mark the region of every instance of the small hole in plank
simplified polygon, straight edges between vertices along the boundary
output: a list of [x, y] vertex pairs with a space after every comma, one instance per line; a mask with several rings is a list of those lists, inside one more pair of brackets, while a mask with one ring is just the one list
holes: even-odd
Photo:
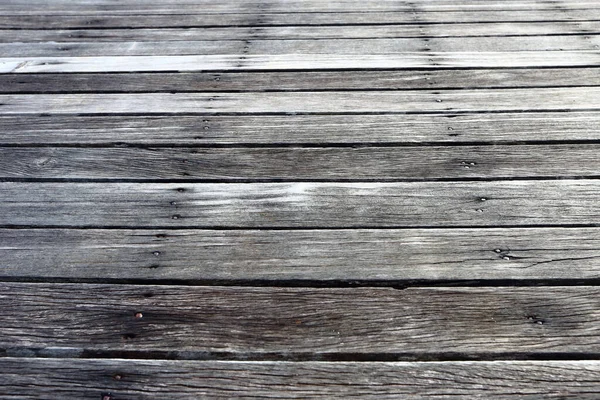
[[136, 338], [137, 336], [136, 334], [132, 333], [126, 333], [122, 335], [122, 338], [126, 340], [131, 340]]

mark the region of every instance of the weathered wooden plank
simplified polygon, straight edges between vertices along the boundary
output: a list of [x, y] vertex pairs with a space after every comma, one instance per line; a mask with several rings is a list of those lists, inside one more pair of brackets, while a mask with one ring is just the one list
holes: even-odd
[[355, 398], [368, 399], [418, 399], [488, 398], [502, 399], [555, 397], [560, 398], [595, 399], [600, 381], [600, 363], [596, 361], [436, 362], [287, 362], [189, 361], [103, 359], [46, 359], [2, 358], [0, 364], [2, 377], [1, 390], [23, 400], [29, 399], [36, 400], [43, 396], [85, 399], [97, 399], [108, 392], [116, 399], [148, 400], [163, 396], [194, 400], [199, 397], [215, 399], [230, 399], [233, 391], [236, 398], [264, 398], [297, 399], [316, 398], [339, 399]]
[[405, 69], [418, 68], [429, 69], [452, 68], [504, 68], [579, 67], [587, 67], [600, 65], [600, 56], [597, 51], [522, 51], [520, 52], [475, 52], [429, 53], [357, 54], [301, 54], [257, 55], [229, 55], [163, 56], [40, 57], [0, 58], [0, 73], [40, 73], [83, 72], [124, 72], [169, 71], [278, 70], [334, 69], [338, 70], [357, 69]]
[[368, 281], [503, 281], [516, 280], [545, 281], [597, 279], [600, 272], [600, 228], [490, 228], [486, 229], [308, 230], [184, 230], [170, 231], [154, 230], [0, 229], [0, 255], [3, 279], [38, 278], [83, 279], [94, 282], [105, 280], [183, 281], [194, 282], [230, 282], [333, 281], [337, 282]]
[[505, 142], [545, 141], [600, 140], [600, 115], [596, 112], [542, 113], [470, 114], [370, 115], [324, 115], [246, 116], [125, 116], [5, 115], [0, 115], [0, 143], [21, 145], [28, 144], [42, 144], [46, 145], [77, 144], [114, 145], [119, 143], [153, 145], [267, 144], [388, 143], [451, 143], [474, 142], [498, 143]]
[[311, 1], [266, 1], [243, 2], [203, 1], [200, 10], [197, 1], [183, 1], [173, 2], [157, 1], [142, 2], [84, 1], [31, 1], [25, 0], [13, 2], [0, 4], [0, 11], [13, 14], [85, 14], [106, 14], [127, 13], [150, 14], [183, 14], [191, 12], [214, 13], [230, 13], [257, 12], [270, 13], [317, 12], [396, 11], [413, 12], [478, 11], [501, 10], [505, 11], [563, 9], [598, 9], [598, 3], [592, 0], [581, 0], [547, 4], [536, 0], [524, 1], [520, 0], [488, 2], [454, 2], [450, 1], [438, 2], [421, 2], [410, 4], [399, 4], [395, 1], [339, 1], [333, 2]]
[[[326, 13], [305, 12], [287, 13], [262, 13], [258, 11], [251, 13], [202, 14], [197, 10], [177, 15], [175, 19], [172, 15], [150, 14], [109, 14], [105, 13], [73, 14], [40, 14], [22, 15], [11, 13], [0, 14], [0, 29], [37, 29], [42, 26], [48, 29], [126, 28], [157, 28], [230, 27], [277, 26], [306, 25], [310, 26], [388, 24], [392, 25], [399, 24], [468, 23], [553, 22], [587, 22], [600, 20], [600, 16], [589, 10], [580, 10], [557, 6], [546, 9], [522, 9], [518, 11], [473, 11], [417, 12], [396, 11], [378, 12], [360, 12]], [[556, 29], [562, 29], [556, 25]]]
[[259, 357], [265, 353], [323, 359], [333, 355], [390, 354], [400, 358], [502, 355], [561, 354], [597, 355], [600, 350], [600, 288], [587, 286], [571, 287], [410, 288], [403, 290], [388, 288], [275, 288], [130, 285], [0, 283], [0, 302], [3, 312], [3, 323], [0, 327], [0, 348], [6, 349], [44, 351], [65, 348], [72, 354], [89, 354], [97, 351], [112, 352], [127, 351], [132, 357], [147, 352], [179, 352], [198, 357], [214, 352], [223, 352], [243, 357]]
[[491, 52], [560, 51], [563, 56], [565, 51], [597, 51], [600, 46], [600, 35], [581, 35], [533, 36], [452, 37], [377, 39], [318, 39], [271, 40], [257, 39], [250, 36], [244, 40], [190, 40], [168, 41], [130, 41], [108, 42], [86, 41], [19, 43], [0, 43], [0, 57], [54, 57], [121, 56], [182, 56], [214, 55], [234, 57], [238, 60], [252, 60], [251, 56], [259, 57], [300, 55], [307, 57], [322, 55], [358, 55], [365, 56], [417, 52], [427, 57], [433, 53]]
[[103, 179], [113, 180], [126, 179], [147, 179], [268, 180], [428, 180], [442, 179], [552, 177], [600, 176], [600, 144], [567, 144], [562, 145], [458, 146], [333, 148], [300, 148], [296, 147], [274, 148], [129, 148], [59, 148], [55, 147], [27, 148], [0, 147], [0, 179], [21, 178]]
[[580, 35], [600, 34], [600, 21], [562, 22], [561, 23], [551, 22], [525, 23], [493, 23], [437, 24], [430, 25], [420, 24], [403, 25], [323, 26], [274, 26], [258, 27], [195, 28], [141, 29], [48, 29], [43, 25], [38, 26], [46, 29], [26, 29], [4, 30], [0, 36], [0, 43], [20, 42], [35, 42], [54, 41], [58, 42], [115, 41], [195, 41], [218, 40], [295, 39], [324, 39], [411, 38], [460, 37], [471, 37], [561, 35], [567, 34]]
[[217, 72], [195, 73], [191, 72], [171, 73], [139, 73], [59, 74], [0, 74], [0, 93], [94, 93], [111, 92], [116, 93], [151, 92], [240, 91], [283, 91], [306, 90], [441, 89], [549, 87], [576, 86], [600, 86], [600, 75], [597, 68], [547, 68], [543, 69], [495, 69], [455, 70], [343, 71], [283, 72]]
[[47, 183], [38, 182], [26, 183], [1, 182], [0, 225], [104, 227], [235, 227], [239, 228], [298, 227], [330, 228], [337, 227], [381, 227], [509, 226], [600, 224], [600, 210], [597, 205], [600, 197], [600, 180], [542, 180], [537, 181], [445, 182], [357, 183], [316, 183], [312, 182], [278, 183]]
[[52, 114], [120, 114], [143, 113], [147, 114], [196, 113], [212, 114], [219, 113], [244, 114], [249, 113], [361, 113], [379, 112], [402, 113], [510, 111], [533, 111], [600, 110], [600, 87], [588, 87], [584, 90], [578, 88], [498, 89], [462, 90], [401, 91], [304, 92], [198, 93], [76, 94], [21, 94], [0, 95], [0, 111], [4, 114], [38, 114], [42, 112]]

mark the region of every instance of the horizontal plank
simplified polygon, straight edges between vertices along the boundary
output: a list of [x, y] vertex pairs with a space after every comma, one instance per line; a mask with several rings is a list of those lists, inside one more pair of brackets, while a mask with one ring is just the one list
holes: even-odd
[[332, 281], [341, 282], [362, 281], [503, 281], [516, 280], [545, 281], [597, 279], [600, 272], [600, 228], [491, 228], [487, 229], [314, 230], [148, 230], [0, 229], [0, 255], [3, 279], [82, 279], [93, 282], [105, 280], [182, 281], [194, 282], [225, 281], [231, 282]]
[[570, 145], [453, 146], [337, 148], [218, 148], [214, 149], [164, 148], [61, 148], [54, 147], [30, 148], [0, 147], [0, 179], [23, 178], [99, 179], [109, 180], [130, 179], [147, 179], [267, 180], [423, 180], [448, 179], [600, 176], [600, 144], [574, 144]]
[[0, 74], [0, 93], [97, 93], [168, 92], [223, 91], [283, 91], [306, 90], [441, 89], [548, 87], [577, 86], [600, 86], [600, 75], [597, 68], [547, 68], [543, 69], [505, 69], [445, 70], [353, 71], [275, 72], [252, 73], [254, 72], [156, 73], [40, 74]]
[[28, 183], [0, 182], [3, 198], [0, 204], [0, 225], [142, 227], [238, 227], [242, 228], [269, 227], [379, 227], [510, 226], [593, 224], [600, 224], [600, 210], [597, 206], [600, 196], [600, 180], [554, 180], [548, 181], [436, 182], [367, 183], [168, 183]]
[[600, 330], [600, 288], [587, 286], [573, 287], [410, 288], [403, 290], [388, 288], [275, 288], [130, 285], [0, 283], [0, 304], [3, 310], [3, 323], [0, 327], [0, 349], [50, 351], [61, 347], [80, 355], [104, 352], [118, 357], [121, 351], [141, 356], [143, 352], [184, 352], [191, 357], [222, 352], [243, 357], [259, 357], [265, 353], [291, 357], [295, 355], [321, 359], [333, 355], [390, 354], [400, 358], [413, 357], [476, 357], [507, 354], [564, 354], [597, 355], [600, 350], [597, 338]]
[[[257, 11], [252, 13], [203, 14], [198, 10], [189, 11], [184, 14], [177, 14], [176, 18], [168, 14], [115, 14], [97, 12], [84, 14], [24, 14], [6, 13], [0, 16], [0, 29], [38, 29], [42, 27], [49, 29], [125, 28], [173, 28], [278, 26], [303, 25], [312, 26], [329, 25], [408, 24], [457, 23], [470, 23], [553, 22], [580, 22], [599, 21], [600, 17], [589, 11], [555, 6], [547, 9], [522, 9], [517, 12], [512, 11], [476, 11], [414, 12], [398, 11], [376, 12], [348, 12], [332, 13], [328, 12], [264, 13]], [[562, 29], [555, 24], [555, 29]]]
[[[263, 1], [225, 2], [215, 1], [202, 1], [202, 13], [226, 13], [255, 12], [270, 13], [311, 12], [392, 11], [417, 12], [475, 11], [504, 10], [508, 11], [531, 10], [542, 10], [553, 9], [552, 4], [548, 5], [535, 0], [524, 1], [512, 0], [473, 3], [465, 2], [457, 3], [450, 1], [423, 2], [399, 5], [393, 1], [366, 2], [362, 1], [338, 1], [325, 3], [318, 1]], [[49, 14], [115, 14], [119, 13], [158, 14], [182, 14], [199, 11], [198, 1], [189, 1], [167, 2], [162, 1], [138, 2], [88, 1], [29, 1], [25, 0], [17, 1], [13, 0], [9, 3], [0, 4], [0, 11], [9, 14], [19, 14], [23, 15], [44, 13]], [[577, 0], [564, 3], [564, 9], [598, 9], [598, 3], [591, 0]]]
[[296, 115], [274, 116], [157, 116], [133, 116], [21, 115], [0, 115], [0, 143], [21, 145], [28, 144], [60, 145], [76, 144], [113, 145], [117, 144], [176, 145], [286, 144], [335, 143], [343, 144], [362, 143], [434, 143], [547, 141], [600, 140], [600, 114], [596, 112], [541, 113], [471, 114], [372, 115]]
[[505, 89], [405, 91], [300, 92], [204, 93], [73, 94], [50, 94], [0, 95], [0, 111], [4, 114], [37, 114], [41, 111], [48, 114], [123, 114], [142, 113], [146, 114], [197, 113], [205, 114], [226, 113], [234, 114], [257, 113], [360, 113], [384, 112], [398, 113], [510, 111], [529, 111], [600, 110], [600, 87], [589, 87], [584, 90], [572, 88]]
[[366, 56], [416, 52], [426, 57], [436, 53], [493, 52], [559, 51], [565, 56], [565, 51], [597, 51], [600, 46], [600, 35], [558, 35], [556, 36], [522, 36], [512, 37], [504, 36], [416, 38], [374, 39], [317, 39], [272, 40], [256, 39], [249, 37], [244, 40], [190, 40], [168, 41], [132, 41], [104, 42], [95, 40], [83, 42], [76, 41], [27, 43], [0, 43], [0, 57], [55, 57], [122, 56], [179, 56], [192, 55], [232, 57], [238, 60], [252, 60], [252, 56], [257, 57], [301, 55], [305, 58], [318, 55], [357, 55]]
[[38, 42], [53, 41], [57, 42], [102, 41], [184, 41], [226, 40], [288, 39], [332, 39], [399, 38], [472, 37], [560, 35], [568, 34], [583, 35], [600, 34], [600, 21], [585, 21], [581, 22], [566, 22], [559, 24], [555, 22], [521, 23], [498, 23], [436, 24], [432, 25], [424, 24], [401, 25], [299, 26], [233, 27], [215, 28], [125, 29], [48, 29], [43, 25], [39, 24], [40, 29], [28, 29], [4, 30], [0, 36], [0, 43], [22, 42]]
[[200, 397], [219, 399], [229, 399], [233, 390], [237, 397], [301, 399], [310, 398], [345, 399], [349, 397], [365, 399], [392, 399], [400, 396], [404, 399], [449, 399], [457, 396], [473, 398], [492, 396], [497, 399], [557, 397], [562, 398], [594, 399], [599, 383], [600, 361], [432, 362], [269, 362], [137, 360], [109, 359], [104, 360], [1, 358], [0, 362], [1, 390], [23, 400], [38, 399], [42, 396], [97, 399], [108, 392], [117, 399], [145, 400], [165, 396], [191, 400]]
[[[347, 69], [410, 69], [418, 68], [429, 69], [452, 68], [504, 68], [581, 67], [600, 66], [600, 56], [597, 51], [523, 51], [521, 52], [498, 52], [418, 53], [368, 54], [291, 54], [269, 55], [207, 55], [166, 57], [162, 56], [74, 57], [40, 57], [0, 58], [0, 73], [54, 73], [77, 72], [108, 72], [187, 71], [266, 70]], [[41, 48], [43, 54], [50, 50]]]

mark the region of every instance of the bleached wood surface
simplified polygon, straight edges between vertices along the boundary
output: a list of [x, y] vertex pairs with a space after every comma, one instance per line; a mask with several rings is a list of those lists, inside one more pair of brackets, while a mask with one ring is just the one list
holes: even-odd
[[600, 168], [600, 4], [590, 0], [414, 0], [410, 1], [318, 0], [15, 0], [0, 3], [0, 310], [0, 399], [63, 398], [105, 400], [171, 398], [450, 398], [597, 399], [600, 393], [599, 375]]

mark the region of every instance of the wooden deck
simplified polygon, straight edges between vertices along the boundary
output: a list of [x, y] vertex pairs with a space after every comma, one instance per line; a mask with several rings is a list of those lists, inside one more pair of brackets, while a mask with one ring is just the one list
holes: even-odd
[[0, 8], [0, 399], [144, 400], [165, 399], [293, 398], [446, 399], [455, 398], [600, 399], [600, 1], [584, 0], [2, 0]]

